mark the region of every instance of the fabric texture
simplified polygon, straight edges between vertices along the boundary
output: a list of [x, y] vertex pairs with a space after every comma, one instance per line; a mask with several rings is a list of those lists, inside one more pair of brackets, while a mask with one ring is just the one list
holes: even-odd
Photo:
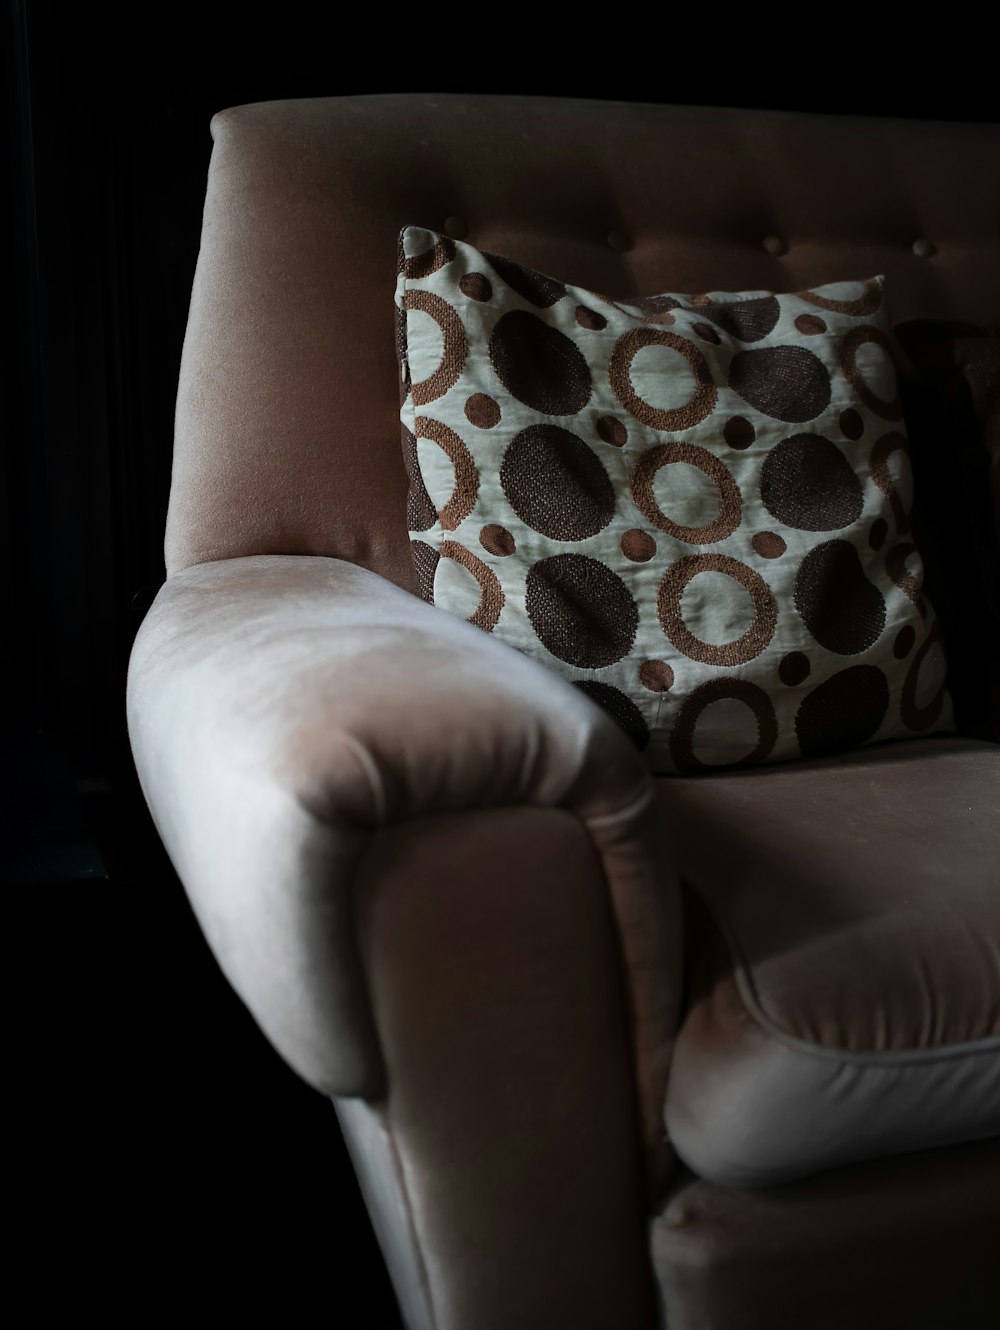
[[794, 293], [718, 292], [612, 300], [433, 232], [410, 226], [401, 235], [397, 300], [404, 456], [410, 478], [408, 517], [414, 563], [422, 595], [558, 671], [614, 716], [659, 772], [685, 772], [807, 756], [951, 727], [940, 629], [922, 588], [923, 567], [911, 533], [912, 482], [881, 277]]

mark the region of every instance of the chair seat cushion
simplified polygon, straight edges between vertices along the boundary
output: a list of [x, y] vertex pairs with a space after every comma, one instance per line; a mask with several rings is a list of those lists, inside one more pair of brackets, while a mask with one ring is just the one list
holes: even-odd
[[765, 1185], [857, 1160], [1000, 1134], [1000, 747], [973, 740], [938, 738], [753, 771], [658, 781], [658, 795], [673, 836], [691, 903], [692, 956], [687, 1009], [677, 1045], [666, 1109], [668, 1131], [681, 1158], [705, 1179], [731, 1187]]

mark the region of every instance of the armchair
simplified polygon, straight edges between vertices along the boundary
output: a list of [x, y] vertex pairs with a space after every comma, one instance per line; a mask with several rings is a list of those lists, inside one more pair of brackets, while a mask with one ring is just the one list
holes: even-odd
[[422, 224], [611, 292], [802, 287], [861, 273], [887, 272], [896, 316], [993, 320], [1000, 305], [998, 133], [986, 128], [512, 97], [378, 96], [259, 104], [219, 114], [180, 381], [167, 551], [168, 577], [134, 644], [127, 706], [137, 769], [157, 827], [223, 970], [279, 1053], [335, 1102], [407, 1324], [415, 1330], [778, 1330], [782, 1327], [993, 1327], [1000, 1322], [1000, 748], [986, 740], [940, 737], [752, 771], [654, 780], [616, 725], [575, 688], [488, 635], [419, 601], [409, 560], [390, 314], [394, 247], [401, 225]]

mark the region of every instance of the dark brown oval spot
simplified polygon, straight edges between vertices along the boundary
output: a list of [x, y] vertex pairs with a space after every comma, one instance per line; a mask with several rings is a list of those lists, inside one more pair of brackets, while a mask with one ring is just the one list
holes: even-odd
[[573, 433], [555, 425], [543, 424], [528, 427], [517, 434], [506, 449], [499, 471], [500, 484], [518, 516], [533, 529], [556, 540], [580, 540], [592, 536], [604, 528], [613, 516], [615, 505], [614, 487], [603, 466], [591, 448]]
[[566, 286], [557, 280], [505, 258], [483, 252], [495, 271], [511, 289], [538, 308], [548, 308], [561, 298], [566, 292]]
[[650, 659], [642, 662], [638, 672], [639, 680], [643, 687], [653, 692], [663, 692], [668, 690], [672, 687], [675, 678], [673, 669], [667, 662], [655, 659]]
[[622, 691], [608, 684], [592, 680], [573, 680], [575, 685], [610, 715], [641, 752], [648, 744], [650, 735], [646, 722], [635, 703]]
[[758, 532], [753, 537], [751, 543], [754, 550], [759, 556], [769, 559], [777, 558], [784, 554], [787, 548], [785, 540], [775, 532]]
[[773, 295], [729, 302], [707, 300], [698, 304], [698, 312], [732, 336], [744, 342], [758, 341], [772, 331], [777, 323], [780, 313], [779, 303]]
[[723, 434], [727, 445], [733, 449], [742, 451], [750, 447], [755, 440], [756, 435], [754, 426], [750, 421], [741, 416], [734, 416], [729, 419], [724, 427]]
[[656, 542], [648, 533], [634, 527], [623, 534], [620, 541], [621, 552], [632, 562], [648, 562], [656, 552]]
[[583, 305], [578, 305], [575, 312], [575, 318], [578, 325], [583, 328], [593, 331], [600, 331], [606, 327], [607, 321], [603, 315]]
[[498, 557], [506, 557], [514, 553], [516, 548], [516, 543], [512, 534], [502, 525], [490, 523], [484, 526], [480, 533], [480, 542], [484, 549]]
[[577, 346], [564, 334], [528, 311], [510, 311], [498, 321], [489, 343], [489, 356], [494, 369], [506, 389], [522, 403], [545, 414], [568, 415], [578, 412], [588, 403], [592, 388], [591, 374], [585, 358]]
[[474, 426], [484, 429], [492, 428], [501, 420], [501, 410], [496, 401], [488, 395], [481, 393], [475, 393], [468, 398], [464, 408], [466, 417]]
[[692, 330], [703, 340], [715, 345], [719, 345], [721, 340], [717, 331], [708, 324], [701, 322], [697, 322], [692, 325]]
[[881, 592], [866, 578], [857, 549], [845, 540], [832, 540], [815, 547], [802, 561], [795, 581], [794, 602], [803, 620], [816, 641], [829, 650], [842, 655], [859, 654], [877, 641], [885, 626], [886, 608]]
[[870, 740], [878, 730], [888, 710], [890, 698], [888, 681], [882, 670], [870, 665], [859, 665], [841, 671], [821, 683], [804, 698], [796, 714], [795, 727], [803, 757], [819, 756], [856, 747]]
[[809, 314], [801, 314], [795, 320], [795, 328], [805, 336], [823, 334], [827, 328], [825, 321], [818, 316]]
[[809, 675], [811, 671], [811, 665], [807, 655], [800, 651], [793, 651], [784, 656], [779, 665], [779, 677], [782, 683], [790, 687], [796, 686], [804, 681]]
[[595, 669], [616, 663], [631, 649], [638, 626], [638, 609], [624, 582], [605, 564], [581, 554], [561, 554], [537, 561], [527, 574], [525, 603], [528, 616], [537, 635], [544, 647], [559, 659], [578, 668]]
[[596, 422], [596, 430], [602, 441], [616, 447], [622, 448], [628, 440], [628, 433], [624, 424], [613, 416], [605, 415], [598, 418]]
[[854, 408], [848, 407], [841, 412], [839, 418], [840, 429], [846, 438], [853, 441], [861, 438], [864, 432], [864, 421], [860, 413]]
[[888, 532], [888, 524], [884, 518], [878, 518], [872, 524], [869, 534], [869, 544], [873, 551], [877, 551], [881, 549], [886, 539]]
[[730, 366], [729, 382], [733, 390], [758, 411], [777, 419], [791, 423], [801, 423], [815, 418], [829, 405], [831, 392], [829, 373], [818, 357], [804, 348], [795, 346], [777, 346], [739, 352], [733, 359]]
[[912, 625], [904, 625], [895, 638], [893, 646], [893, 654], [898, 659], [904, 659], [911, 651], [916, 639], [916, 634]]
[[825, 531], [841, 529], [857, 520], [863, 508], [863, 490], [860, 480], [838, 447], [818, 434], [798, 434], [782, 440], [769, 451], [761, 470], [760, 489], [761, 499], [770, 514], [785, 525], [806, 531]]
[[484, 274], [477, 272], [472, 272], [462, 276], [459, 281], [459, 287], [463, 294], [470, 298], [479, 302], [488, 302], [492, 295], [492, 285], [489, 280]]

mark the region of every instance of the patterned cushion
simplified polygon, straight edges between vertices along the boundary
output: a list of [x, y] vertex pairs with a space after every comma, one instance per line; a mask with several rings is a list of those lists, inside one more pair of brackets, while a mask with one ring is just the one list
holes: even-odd
[[784, 295], [761, 292], [663, 295], [614, 301], [412, 226], [402, 233], [397, 299], [404, 455], [411, 483], [408, 520], [421, 594], [562, 673], [614, 716], [661, 771], [688, 771], [811, 755], [951, 727], [940, 632], [922, 588], [923, 567], [910, 535], [911, 479], [880, 277]]

